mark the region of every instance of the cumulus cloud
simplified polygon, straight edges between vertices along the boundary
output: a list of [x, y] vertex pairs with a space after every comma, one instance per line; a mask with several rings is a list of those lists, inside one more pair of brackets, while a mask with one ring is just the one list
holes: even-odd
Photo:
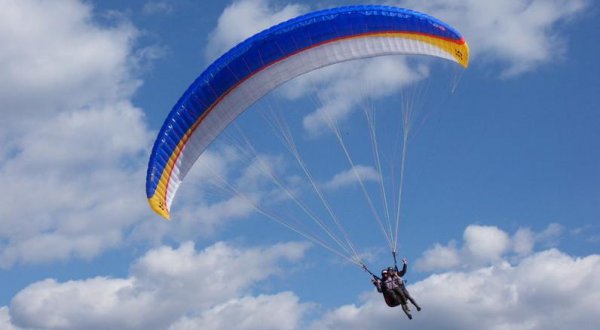
[[[12, 193], [0, 202], [0, 267], [7, 268], [19, 263], [38, 263], [75, 258], [90, 259], [133, 238], [160, 242], [166, 234], [181, 241], [195, 238], [200, 234], [212, 234], [217, 225], [247, 216], [254, 208], [241, 197], [233, 195], [216, 201], [209, 196], [206, 181], [215, 181], [209, 175], [229, 176], [228, 166], [247, 167], [235, 152], [229, 149], [203, 156], [190, 173], [190, 182], [202, 182], [202, 187], [189, 184], [182, 187], [178, 218], [183, 219], [168, 226], [156, 219], [152, 222], [145, 219], [151, 215], [141, 189], [144, 185], [147, 156], [154, 134], [148, 129], [143, 112], [130, 102], [140, 82], [136, 75], [142, 56], [151, 59], [152, 49], [133, 47], [139, 33], [131, 24], [118, 18], [95, 22], [98, 14], [90, 4], [77, 1], [48, 2], [35, 0], [13, 1], [6, 0], [0, 15], [0, 40], [9, 47], [0, 56], [0, 99], [4, 119], [0, 125], [0, 181]], [[247, 174], [236, 176], [258, 185], [261, 179]], [[154, 5], [167, 4], [157, 1]]]
[[457, 250], [455, 242], [451, 241], [445, 246], [436, 243], [433, 247], [425, 251], [420, 259], [416, 263], [416, 268], [421, 270], [436, 269], [450, 269], [459, 265], [461, 260], [460, 251]]
[[[424, 309], [419, 312], [413, 311], [414, 319], [410, 321], [396, 308], [386, 307], [380, 294], [373, 290], [362, 294], [356, 303], [336, 307], [311, 320], [309, 311], [314, 311], [314, 304], [303, 302], [292, 292], [253, 295], [251, 291], [257, 284], [281, 273], [283, 264], [300, 261], [308, 247], [304, 244], [288, 243], [267, 247], [241, 248], [221, 242], [197, 251], [191, 243], [185, 243], [176, 248], [164, 246], [151, 250], [135, 262], [127, 278], [97, 277], [83, 280], [60, 282], [48, 279], [31, 284], [16, 295], [9, 306], [0, 308], [0, 324], [7, 328], [33, 328], [96, 329], [109, 328], [132, 329], [155, 328], [186, 329], [202, 328], [219, 329], [239, 328], [244, 329], [295, 329], [303, 327], [313, 329], [356, 329], [405, 327], [423, 329], [562, 329], [570, 328], [592, 329], [600, 322], [597, 302], [600, 297], [600, 281], [596, 275], [600, 269], [600, 255], [574, 257], [555, 249], [532, 252], [518, 259], [504, 257], [493, 264], [432, 274], [407, 288]], [[477, 242], [493, 234], [497, 228], [476, 228], [469, 230], [468, 239]], [[243, 268], [245, 276], [232, 276]]]
[[0, 101], [4, 120], [0, 124], [3, 140], [21, 135], [30, 129], [37, 127], [59, 112], [78, 109], [93, 104], [117, 101], [129, 96], [141, 82], [132, 76], [128, 67], [135, 59], [131, 54], [131, 44], [137, 34], [137, 30], [125, 21], [116, 21], [111, 25], [102, 27], [94, 26], [92, 8], [74, 0], [55, 2], [32, 0], [3, 0], [3, 9], [0, 15], [0, 42], [6, 46], [0, 58]]
[[511, 236], [504, 231], [494, 226], [470, 225], [466, 228], [463, 234], [463, 245], [458, 247], [456, 241], [451, 241], [446, 245], [436, 244], [431, 248], [425, 251], [415, 264], [416, 268], [424, 271], [443, 270], [478, 267], [502, 262], [506, 256], [522, 257], [530, 254], [536, 244], [548, 246], [549, 242], [555, 242], [562, 228], [559, 224], [551, 223], [547, 228], [537, 233], [528, 228], [520, 228]]
[[0, 328], [7, 330], [14, 330], [18, 329], [11, 323], [11, 321], [9, 313], [9, 309], [7, 306], [3, 306], [1, 307], [0, 308]]
[[466, 227], [463, 238], [465, 243], [464, 247], [469, 254], [478, 259], [489, 261], [498, 260], [509, 247], [510, 243], [508, 235], [503, 231], [495, 227], [487, 226], [472, 226], [474, 225]]
[[[297, 328], [297, 324], [307, 307], [299, 302], [295, 295], [287, 292], [271, 295], [252, 296], [249, 291], [255, 284], [281, 272], [280, 263], [297, 261], [303, 256], [308, 245], [299, 243], [288, 243], [262, 248], [238, 248], [222, 242], [197, 251], [190, 241], [175, 249], [164, 246], [149, 251], [132, 266], [131, 275], [126, 278], [97, 277], [83, 280], [60, 282], [53, 279], [48, 279], [31, 284], [16, 295], [11, 302], [9, 312], [13, 325], [24, 328], [101, 329], [113, 328], [130, 329], [167, 328], [171, 325], [178, 329], [188, 328], [193, 325], [201, 328], [228, 329], [237, 324], [236, 328], [249, 328], [262, 322], [268, 327], [277, 328], [275, 322], [281, 322], [285, 329]], [[5, 323], [9, 324], [4, 306], [1, 314]], [[277, 310], [280, 314], [272, 315]]]
[[0, 202], [0, 267], [8, 267], [19, 262], [42, 262], [73, 257], [90, 258], [122, 242], [124, 230], [140, 220], [146, 214], [144, 198], [135, 187], [143, 187], [145, 151], [151, 136], [146, 127], [143, 112], [131, 104], [130, 98], [140, 83], [134, 72], [139, 59], [132, 45], [138, 33], [128, 22], [117, 19], [100, 24], [96, 23], [93, 9], [90, 5], [75, 1], [50, 2], [33, 0], [16, 1], [4, 0], [0, 17], [0, 41], [8, 47], [0, 56], [0, 101], [4, 120], [0, 124], [0, 180], [12, 194]]
[[206, 52], [206, 57], [212, 60], [238, 43], [255, 34], [271, 26], [299, 15], [305, 10], [303, 6], [298, 4], [291, 4], [281, 7], [277, 7], [271, 0], [240, 0], [234, 2], [225, 9], [219, 18], [217, 26], [211, 33]]
[[506, 77], [513, 76], [533, 70], [540, 66], [560, 59], [564, 56], [567, 49], [567, 44], [560, 30], [561, 24], [569, 22], [578, 16], [588, 7], [590, 2], [586, 0], [565, 0], [549, 1], [541, 0], [525, 1], [517, 0], [489, 2], [484, 2], [476, 0], [442, 1], [408, 1], [396, 1], [392, 3], [428, 13], [450, 23], [464, 34], [470, 45], [473, 61], [481, 63], [497, 62], [502, 64], [501, 75]]
[[191, 318], [185, 317], [170, 327], [171, 330], [200, 329], [245, 329], [249, 330], [258, 329], [271, 329], [275, 330], [298, 329], [302, 317], [310, 307], [308, 304], [300, 304], [296, 295], [290, 292], [284, 292], [273, 295], [260, 295], [256, 297], [247, 296], [239, 299], [232, 299], [231, 301], [204, 311], [197, 317]]
[[[139, 318], [130, 316], [139, 315], [146, 310], [144, 304], [148, 301], [152, 296], [146, 293], [135, 294], [134, 289], [134, 279], [113, 279], [101, 277], [91, 279], [61, 283], [51, 279], [44, 280], [30, 285], [18, 294], [11, 303], [10, 310], [15, 324], [22, 327], [47, 328], [78, 328], [99, 329], [103, 327], [118, 328], [122, 323], [124, 328], [136, 328], [145, 323]], [[154, 320], [156, 313], [148, 313], [146, 317]], [[101, 320], [103, 325], [98, 324]]]
[[[434, 274], [408, 287], [411, 294], [424, 309], [420, 312], [413, 311], [414, 319], [410, 321], [397, 309], [390, 309], [383, 303], [381, 295], [375, 292], [364, 293], [359, 304], [346, 305], [333, 309], [312, 324], [312, 329], [354, 329], [406, 327], [417, 329], [584, 329], [594, 329], [600, 321], [600, 308], [594, 302], [600, 299], [600, 279], [596, 276], [600, 268], [600, 255], [577, 257], [570, 256], [556, 249], [551, 249], [529, 254], [512, 264], [505, 258], [490, 266], [476, 267], [466, 270], [457, 270]], [[488, 228], [476, 228], [468, 236], [488, 237], [496, 230]], [[495, 240], [505, 235], [498, 235]]]

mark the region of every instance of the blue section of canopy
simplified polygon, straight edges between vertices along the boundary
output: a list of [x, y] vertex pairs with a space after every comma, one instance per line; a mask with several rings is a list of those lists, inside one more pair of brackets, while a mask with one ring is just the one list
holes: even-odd
[[214, 62], [199, 76], [178, 101], [168, 116], [159, 133], [153, 148], [148, 169], [146, 190], [148, 198], [153, 196], [169, 160], [186, 134], [208, 110], [233, 88], [257, 72], [274, 63], [301, 51], [333, 40], [355, 36], [387, 32], [400, 32], [424, 34], [450, 40], [459, 40], [463, 37], [449, 25], [430, 16], [402, 8], [383, 6], [350, 6], [318, 11], [295, 18], [265, 30], [237, 45]]

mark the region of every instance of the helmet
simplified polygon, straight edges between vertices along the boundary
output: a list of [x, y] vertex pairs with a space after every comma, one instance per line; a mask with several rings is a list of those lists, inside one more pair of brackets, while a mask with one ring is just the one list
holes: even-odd
[[394, 270], [394, 268], [390, 267], [388, 267], [387, 270], [387, 272], [393, 272]]
[[383, 275], [388, 273], [388, 269], [384, 269], [381, 271], [382, 277]]

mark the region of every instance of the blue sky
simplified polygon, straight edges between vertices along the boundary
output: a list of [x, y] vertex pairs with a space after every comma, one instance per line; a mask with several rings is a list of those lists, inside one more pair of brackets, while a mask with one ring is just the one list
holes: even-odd
[[[257, 195], [265, 196], [264, 174], [250, 172], [247, 161], [230, 152], [233, 130], [215, 144], [186, 178], [173, 207], [173, 221], [163, 221], [148, 208], [145, 196], [145, 171], [151, 146], [165, 116], [190, 83], [217, 56], [245, 38], [273, 24], [309, 11], [355, 2], [250, 0], [228, 1], [78, 1], [0, 0], [0, 39], [4, 46], [0, 56], [0, 179], [9, 192], [0, 202], [0, 329], [46, 328], [51, 329], [195, 329], [329, 329], [402, 328], [503, 329], [591, 329], [599, 322], [600, 218], [600, 112], [600, 82], [598, 5], [588, 0], [526, 1], [389, 1], [385, 3], [426, 12], [455, 26], [468, 40], [473, 58], [454, 93], [432, 73], [459, 69], [433, 65], [420, 115], [428, 119], [416, 129], [409, 143], [398, 252], [409, 259], [409, 289], [424, 308], [412, 321], [384, 305], [365, 272], [251, 210], [238, 196], [219, 194], [205, 183], [216, 168]], [[402, 59], [384, 58], [332, 67], [291, 82], [255, 105], [239, 121], [239, 127], [264, 155], [280, 161], [287, 180], [299, 176], [282, 153], [258, 127], [268, 124], [259, 113], [285, 109], [299, 145], [323, 185], [348, 168], [344, 161], [323, 162], [324, 156], [336, 158], [332, 134], [306, 125], [308, 116], [326, 108], [352, 110], [337, 117], [354, 151], [363, 148], [360, 129], [354, 126], [360, 104], [371, 102], [384, 111], [398, 106], [400, 82], [390, 78], [389, 71], [401, 75], [407, 67]], [[327, 192], [371, 268], [376, 272], [392, 262], [376, 223], [358, 222], [370, 216], [355, 180]], [[370, 98], [356, 97], [357, 90]]]

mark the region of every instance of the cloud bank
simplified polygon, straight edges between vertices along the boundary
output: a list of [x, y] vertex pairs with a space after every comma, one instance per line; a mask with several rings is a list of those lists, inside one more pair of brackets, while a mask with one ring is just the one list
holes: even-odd
[[295, 329], [309, 305], [301, 303], [293, 293], [283, 292], [271, 295], [252, 295], [251, 290], [256, 284], [282, 273], [281, 265], [300, 260], [309, 246], [301, 243], [286, 243], [268, 247], [240, 248], [221, 242], [198, 251], [190, 241], [175, 248], [164, 246], [149, 251], [132, 265], [130, 276], [125, 278], [98, 277], [64, 282], [48, 279], [31, 284], [16, 295], [10, 305], [10, 322], [7, 322], [6, 307], [1, 310], [0, 319], [5, 324], [21, 328], [56, 329], [166, 329], [170, 327], [174, 329], [200, 328], [221, 329], [239, 328], [252, 329], [263, 323], [265, 329]]
[[[595, 275], [600, 269], [600, 255], [595, 254], [583, 257], [570, 256], [554, 248], [537, 252], [530, 251], [517, 260], [511, 257], [515, 250], [518, 235], [511, 235], [496, 227], [472, 225], [465, 229], [462, 244], [464, 253], [437, 253], [435, 257], [442, 260], [449, 255], [453, 256], [451, 265], [437, 261], [435, 266], [451, 270], [433, 274], [407, 288], [423, 308], [421, 312], [413, 311], [414, 319], [410, 322], [396, 309], [390, 309], [383, 303], [381, 295], [374, 292], [364, 293], [359, 303], [341, 306], [329, 312], [312, 324], [312, 329], [356, 329], [401, 327], [415, 329], [594, 329], [600, 321], [600, 307], [593, 302], [600, 298], [600, 279]], [[432, 251], [440, 251], [439, 245], [425, 252], [419, 261], [424, 265], [432, 266]], [[456, 251], [455, 243], [450, 248]], [[522, 232], [527, 229], [519, 229], [517, 233]]]
[[[16, 295], [10, 305], [0, 308], [0, 327], [8, 329], [32, 328], [93, 329], [115, 328], [126, 329], [188, 329], [199, 328], [222, 329], [238, 328], [289, 329], [354, 329], [402, 327], [412, 329], [594, 329], [600, 320], [600, 309], [596, 303], [600, 297], [600, 281], [597, 276], [600, 266], [600, 255], [595, 254], [582, 257], [571, 256], [555, 248], [529, 252], [513, 260], [510, 246], [516, 236], [495, 227], [472, 225], [467, 227], [460, 246], [472, 247], [486, 245], [485, 240], [493, 241], [493, 253], [486, 253], [487, 264], [480, 259], [465, 258], [460, 261], [468, 266], [436, 273], [409, 285], [408, 289], [424, 309], [420, 312], [413, 311], [414, 319], [410, 321], [397, 309], [386, 307], [381, 296], [373, 289], [360, 295], [355, 302], [315, 314], [318, 303], [303, 302], [296, 293], [284, 291], [267, 294], [252, 294], [253, 289], [260, 283], [282, 274], [287, 264], [301, 262], [308, 245], [297, 243], [288, 243], [265, 247], [241, 248], [222, 242], [197, 251], [191, 242], [185, 243], [176, 248], [164, 246], [151, 250], [132, 264], [129, 277], [121, 278], [98, 277], [64, 282], [48, 279], [31, 284]], [[409, 265], [408, 280], [413, 271]], [[545, 244], [539, 241], [533, 247]]]
[[52, 2], [31, 0], [17, 1], [3, 0], [0, 16], [0, 41], [8, 47], [0, 56], [0, 101], [4, 120], [0, 124], [0, 180], [12, 194], [0, 201], [0, 267], [10, 267], [16, 263], [34, 263], [75, 258], [91, 258], [123, 243], [123, 232], [139, 221], [145, 213], [143, 198], [136, 187], [143, 187], [145, 149], [151, 136], [145, 124], [143, 112], [131, 104], [130, 98], [141, 83], [135, 76], [135, 69], [142, 59], [134, 55], [133, 44], [138, 33], [134, 27], [117, 17], [103, 25], [96, 23], [92, 7], [77, 1]]

